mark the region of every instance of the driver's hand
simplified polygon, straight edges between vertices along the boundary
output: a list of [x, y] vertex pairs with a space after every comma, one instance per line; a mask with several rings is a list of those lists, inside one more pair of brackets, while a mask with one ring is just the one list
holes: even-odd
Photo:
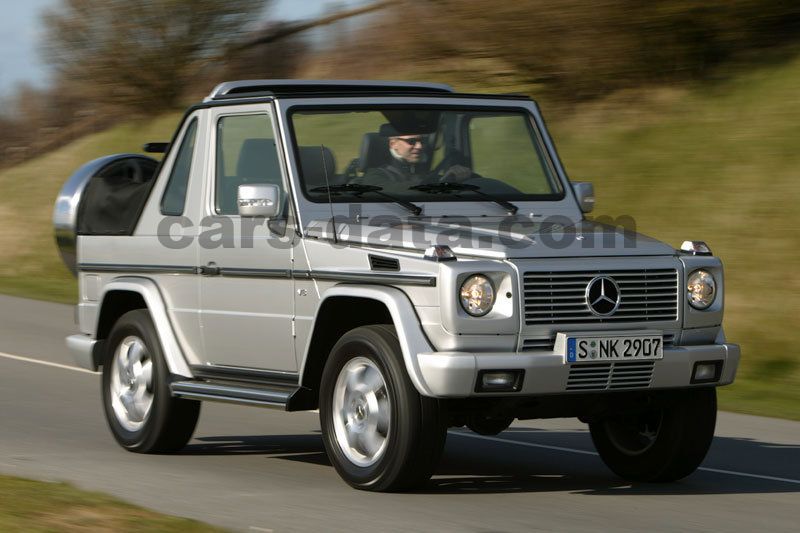
[[471, 168], [461, 165], [453, 165], [445, 172], [440, 181], [443, 182], [454, 182], [456, 183], [465, 181], [471, 178], [474, 174]]

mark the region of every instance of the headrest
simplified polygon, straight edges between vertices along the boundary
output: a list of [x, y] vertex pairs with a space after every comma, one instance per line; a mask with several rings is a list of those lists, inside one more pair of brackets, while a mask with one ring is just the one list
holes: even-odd
[[280, 169], [275, 142], [273, 139], [261, 138], [251, 138], [244, 141], [238, 158], [236, 175], [241, 178], [254, 178], [259, 182], [266, 182], [270, 180], [276, 180], [280, 181]]
[[306, 190], [326, 185], [326, 172], [328, 183], [332, 185], [337, 184], [336, 173], [336, 165], [334, 156], [329, 148], [320, 146], [299, 146], [300, 170], [304, 182]]
[[379, 133], [367, 133], [363, 135], [358, 166], [358, 170], [363, 172], [370, 168], [380, 167], [386, 164], [390, 161], [390, 155], [388, 145], [388, 138]]

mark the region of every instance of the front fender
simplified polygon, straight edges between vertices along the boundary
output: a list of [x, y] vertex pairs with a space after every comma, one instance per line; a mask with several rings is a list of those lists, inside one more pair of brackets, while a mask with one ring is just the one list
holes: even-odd
[[[312, 332], [316, 330], [320, 310], [327, 299], [335, 297], [351, 297], [369, 299], [380, 302], [388, 309], [397, 332], [403, 358], [407, 372], [413, 384], [419, 393], [425, 396], [434, 396], [422, 377], [416, 355], [423, 352], [433, 352], [433, 348], [425, 336], [414, 308], [407, 296], [401, 290], [391, 287], [367, 285], [337, 285], [323, 292], [311, 330]], [[312, 340], [311, 337], [307, 344], [303, 361], [307, 361]], [[302, 384], [306, 366], [304, 363], [301, 375]]]

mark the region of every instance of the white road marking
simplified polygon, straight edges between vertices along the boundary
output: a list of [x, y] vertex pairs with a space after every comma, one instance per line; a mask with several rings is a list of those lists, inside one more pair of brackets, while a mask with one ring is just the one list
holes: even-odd
[[0, 357], [3, 357], [16, 360], [33, 363], [59, 368], [96, 375], [99, 375], [100, 373], [77, 367], [60, 364], [16, 355], [0, 352]]
[[449, 431], [450, 434], [476, 438], [503, 443], [511, 443], [528, 447], [549, 449], [553, 450], [587, 455], [598, 456], [598, 453], [589, 451], [570, 448], [546, 445], [521, 441], [512, 440], [495, 437], [457, 431]]
[[[585, 455], [600, 456], [597, 452], [564, 447], [546, 445], [540, 444], [481, 435], [459, 431], [449, 431], [448, 433], [452, 435], [456, 435], [509, 444], [513, 444], [527, 447], [548, 449], [558, 451]], [[796, 484], [800, 484], [800, 480], [748, 473], [703, 467], [699, 467], [698, 470], [715, 473], [730, 475]]]
[[731, 471], [719, 469], [708, 468], [704, 467], [700, 467], [699, 470], [710, 472], [717, 473], [762, 479], [789, 483], [796, 484], [800, 484], [800, 480], [769, 476], [754, 474]]
[[272, 533], [275, 531], [272, 529], [263, 528], [255, 526], [251, 526], [250, 525], [249, 530], [261, 532]]

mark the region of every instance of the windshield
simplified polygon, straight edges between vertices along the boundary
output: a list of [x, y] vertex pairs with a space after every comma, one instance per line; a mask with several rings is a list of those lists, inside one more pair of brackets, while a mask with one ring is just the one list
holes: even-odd
[[312, 202], [387, 202], [385, 195], [408, 202], [437, 201], [488, 201], [556, 200], [563, 197], [563, 191], [543, 148], [530, 116], [526, 111], [418, 107], [414, 108], [376, 107], [367, 109], [306, 109], [293, 111], [290, 117], [304, 194]]

